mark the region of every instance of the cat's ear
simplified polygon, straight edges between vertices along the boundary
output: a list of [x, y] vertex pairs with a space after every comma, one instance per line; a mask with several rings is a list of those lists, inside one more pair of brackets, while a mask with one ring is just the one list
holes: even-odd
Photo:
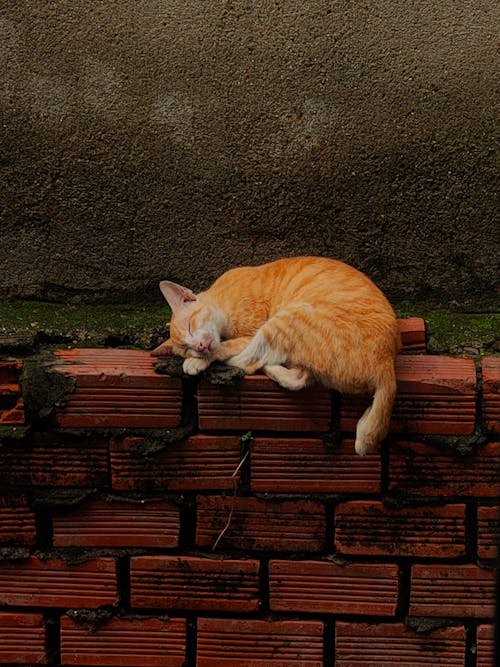
[[173, 313], [176, 313], [183, 309], [185, 306], [191, 302], [196, 301], [196, 295], [189, 289], [170, 281], [162, 281], [159, 285], [162, 293], [171, 308]]

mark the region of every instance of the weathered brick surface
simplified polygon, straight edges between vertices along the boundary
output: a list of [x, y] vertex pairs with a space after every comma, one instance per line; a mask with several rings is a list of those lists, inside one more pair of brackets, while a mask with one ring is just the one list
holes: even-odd
[[378, 501], [354, 501], [340, 504], [336, 509], [335, 520], [335, 543], [338, 551], [344, 554], [363, 555], [389, 555], [423, 557], [447, 557], [451, 558], [465, 555], [466, 550], [465, 533], [465, 505], [461, 504], [448, 505], [441, 507], [391, 508]]
[[16, 664], [25, 663], [48, 664], [45, 648], [45, 630], [43, 616], [38, 613], [4, 612], [0, 612], [0, 663], [3, 665], [11, 663]]
[[272, 610], [281, 611], [367, 615], [374, 616], [391, 616], [395, 614], [398, 600], [398, 580], [399, 570], [397, 565], [387, 564], [355, 564], [341, 565], [324, 561], [292, 561], [276, 560], [269, 563], [270, 589], [270, 606]]
[[477, 656], [476, 667], [495, 667], [496, 664], [495, 659], [495, 644], [494, 639], [495, 633], [495, 629], [494, 625], [490, 624], [488, 625], [480, 625], [477, 629]]
[[490, 443], [474, 448], [469, 455], [463, 456], [449, 448], [427, 445], [419, 443], [399, 442], [389, 448], [390, 465], [389, 470], [389, 489], [399, 495], [432, 496], [445, 496], [499, 497], [500, 491], [499, 463], [500, 459], [500, 443]]
[[409, 317], [407, 318], [398, 319], [398, 323], [401, 335], [401, 341], [404, 350], [425, 350], [426, 344], [426, 332], [424, 319], [419, 317]]
[[323, 623], [316, 621], [306, 621], [286, 620], [274, 621], [247, 619], [231, 619], [201, 618], [198, 622], [198, 654], [197, 667], [323, 667]]
[[227, 527], [217, 549], [293, 551], [321, 551], [325, 546], [325, 536], [326, 524], [325, 509], [322, 503], [308, 500], [294, 501], [270, 501], [247, 497], [219, 496], [204, 497], [200, 496], [197, 500], [197, 519], [196, 544], [203, 547], [213, 547], [222, 531]]
[[90, 628], [83, 623], [77, 623], [65, 615], [61, 621], [61, 660], [64, 665], [80, 665], [100, 667], [119, 665], [125, 667], [181, 667], [185, 662], [186, 630], [186, 620], [178, 618], [140, 618], [128, 619], [114, 618], [95, 628]]
[[497, 557], [497, 551], [500, 544], [500, 507], [496, 506], [492, 507], [478, 507], [478, 518], [477, 522], [478, 528], [477, 545], [478, 557], [482, 559], [493, 559]]
[[23, 365], [22, 361], [18, 360], [0, 360], [0, 388], [2, 391], [11, 387], [14, 391], [18, 392], [20, 391], [19, 382], [22, 371]]
[[109, 502], [101, 500], [94, 500], [72, 510], [56, 513], [53, 519], [53, 542], [55, 547], [160, 547], [171, 548], [177, 546], [180, 527], [180, 512], [176, 505], [162, 501], [125, 502], [117, 499]]
[[116, 564], [114, 559], [102, 558], [75, 565], [68, 565], [62, 559], [54, 558], [43, 561], [33, 556], [24, 560], [0, 562], [0, 604], [24, 606], [67, 607], [95, 607], [116, 602], [117, 597], [116, 582]]
[[329, 391], [319, 386], [292, 393], [284, 389], [263, 375], [247, 376], [235, 386], [221, 386], [203, 382], [198, 387], [199, 425], [202, 430], [216, 430], [239, 429], [244, 431], [251, 430], [320, 432], [329, 430], [331, 419], [331, 396]]
[[154, 370], [154, 359], [147, 351], [112, 349], [99, 350], [93, 349], [57, 350], [57, 356], [60, 363], [55, 365], [55, 370], [73, 376], [76, 382], [74, 391], [68, 394], [63, 404], [56, 408], [56, 418], [58, 425], [65, 427], [122, 427], [165, 428], [178, 426], [181, 420], [182, 400], [182, 389], [180, 379], [157, 374]]
[[493, 570], [482, 568], [472, 564], [464, 565], [414, 565], [412, 569], [410, 605], [410, 614], [417, 616], [442, 616], [480, 618], [486, 618], [493, 617], [495, 605], [495, 574]]
[[[396, 361], [396, 368], [398, 391], [394, 406], [390, 429], [392, 433], [460, 435], [472, 434], [475, 426], [476, 408], [476, 381], [475, 366], [472, 359], [425, 355], [418, 356], [400, 355]], [[366, 397], [344, 397], [341, 406], [341, 428], [347, 432], [354, 432], [358, 420], [370, 402]]]
[[[356, 456], [352, 432], [366, 399], [339, 398], [320, 388], [305, 392], [287, 392], [263, 376], [248, 377], [234, 388], [184, 382], [184, 398], [179, 381], [155, 374], [149, 353], [121, 350], [80, 350], [60, 352], [58, 368], [73, 374], [77, 388], [57, 410], [59, 425], [51, 430], [50, 423], [0, 425], [0, 663], [120, 667], [329, 667], [442, 666], [492, 667], [496, 577], [496, 543], [499, 524], [498, 358], [485, 358], [477, 386], [474, 360], [423, 355], [400, 356], [397, 361], [399, 392], [390, 437], [379, 455]], [[181, 404], [193, 419], [197, 396], [203, 428], [176, 442]], [[416, 350], [425, 343], [422, 322], [400, 322], [405, 347]], [[403, 624], [408, 616], [424, 626], [450, 618], [452, 626], [419, 633]], [[20, 362], [0, 369], [0, 385], [13, 384], [17, 393]], [[339, 412], [345, 437], [333, 444], [328, 428], [337, 426]]]
[[357, 492], [361, 493], [378, 492], [380, 488], [381, 466], [380, 455], [376, 454], [359, 457], [354, 450], [354, 440], [345, 440], [337, 447], [331, 447], [319, 439], [290, 437], [291, 438], [255, 438], [251, 447], [251, 487], [254, 492], [327, 493]]
[[0, 448], [0, 483], [8, 486], [25, 485], [48, 487], [105, 487], [108, 483], [108, 439], [99, 435], [85, 435], [79, 438], [63, 436], [59, 434], [33, 433], [26, 438], [5, 440]]
[[36, 534], [35, 517], [34, 513], [30, 508], [27, 499], [24, 495], [2, 495], [0, 498], [0, 546], [11, 545], [34, 545], [36, 538]]
[[375, 624], [338, 622], [336, 626], [336, 667], [388, 667], [394, 665], [401, 667], [427, 667], [431, 665], [446, 667], [463, 667], [466, 651], [464, 627], [454, 627], [435, 630], [429, 633], [418, 633], [400, 624], [389, 623]]
[[25, 419], [24, 408], [24, 402], [21, 394], [20, 381], [20, 377], [23, 365], [21, 361], [13, 360], [0, 360], [0, 425], [19, 425], [24, 424]]
[[239, 436], [212, 436], [198, 434], [179, 442], [169, 443], [161, 452], [148, 456], [143, 455], [140, 448], [143, 441], [139, 438], [113, 439], [110, 446], [112, 479], [113, 488], [117, 490], [140, 491], [152, 491], [225, 490], [234, 488], [235, 479], [234, 474], [241, 458], [241, 445]]
[[258, 573], [260, 564], [254, 560], [214, 559], [183, 556], [179, 557], [157, 556], [140, 556], [131, 558], [131, 598], [133, 607], [195, 610], [212, 611], [256, 611], [259, 606]]
[[500, 357], [485, 357], [482, 361], [483, 391], [483, 403], [482, 407], [483, 413], [483, 419], [486, 429], [500, 435]]

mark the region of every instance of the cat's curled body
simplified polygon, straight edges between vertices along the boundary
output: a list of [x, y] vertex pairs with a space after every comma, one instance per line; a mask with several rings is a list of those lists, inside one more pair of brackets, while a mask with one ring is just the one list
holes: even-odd
[[341, 392], [374, 394], [373, 402], [358, 422], [355, 447], [357, 453], [365, 454], [373, 450], [387, 434], [396, 390], [394, 359], [400, 347], [400, 335], [394, 311], [383, 294], [367, 276], [350, 266], [333, 259], [317, 257], [295, 257], [282, 259], [259, 266], [234, 268], [221, 275], [209, 289], [195, 296], [189, 289], [168, 281], [160, 282], [160, 287], [172, 310], [169, 339], [153, 351], [153, 355], [176, 354], [185, 358], [183, 369], [188, 374], [198, 374], [216, 360], [238, 367], [251, 374], [260, 368], [271, 378], [287, 389], [298, 390], [316, 381]]

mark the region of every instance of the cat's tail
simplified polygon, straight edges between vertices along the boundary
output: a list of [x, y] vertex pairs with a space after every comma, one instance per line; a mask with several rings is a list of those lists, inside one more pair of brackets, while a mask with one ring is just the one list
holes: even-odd
[[383, 368], [383, 370], [379, 375], [372, 404], [364, 413], [358, 422], [356, 430], [355, 451], [360, 455], [365, 455], [375, 450], [388, 433], [389, 429], [393, 405], [396, 393], [396, 378], [393, 361]]

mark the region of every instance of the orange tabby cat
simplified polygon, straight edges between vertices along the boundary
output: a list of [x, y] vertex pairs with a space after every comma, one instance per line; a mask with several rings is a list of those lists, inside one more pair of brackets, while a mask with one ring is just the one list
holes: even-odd
[[387, 434], [396, 390], [394, 360], [400, 346], [400, 336], [395, 314], [381, 291], [361, 272], [339, 261], [316, 257], [293, 257], [279, 260], [256, 267], [242, 267], [229, 270], [216, 280], [209, 289], [197, 295], [185, 287], [166, 281], [160, 282], [160, 288], [172, 310], [169, 339], [153, 351], [153, 355], [176, 354], [185, 358], [183, 369], [186, 374], [196, 375], [218, 360], [252, 373], [259, 369], [282, 386], [291, 390], [298, 390], [315, 381], [342, 392], [374, 394], [373, 402], [360, 419], [357, 426], [355, 448], [357, 453], [363, 455], [373, 450]]

